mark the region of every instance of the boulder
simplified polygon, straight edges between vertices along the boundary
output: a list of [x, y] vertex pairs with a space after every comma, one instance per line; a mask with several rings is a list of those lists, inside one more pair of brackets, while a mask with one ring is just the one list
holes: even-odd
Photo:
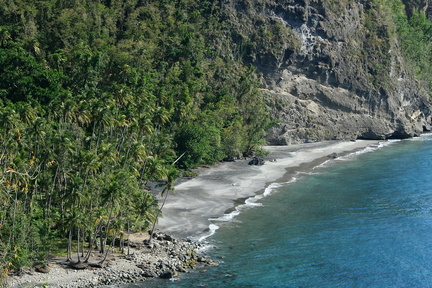
[[336, 153], [334, 152], [330, 154], [326, 157], [334, 159], [339, 157], [340, 156]]
[[259, 158], [255, 157], [252, 157], [254, 158], [250, 161], [249, 162], [248, 164], [251, 165], [264, 165], [265, 162], [264, 159]]
[[36, 272], [43, 273], [49, 273], [51, 271], [50, 267], [49, 267], [46, 265], [37, 265], [34, 267]]
[[166, 270], [162, 272], [159, 276], [159, 278], [168, 279], [172, 278], [176, 275], [174, 271], [170, 270]]

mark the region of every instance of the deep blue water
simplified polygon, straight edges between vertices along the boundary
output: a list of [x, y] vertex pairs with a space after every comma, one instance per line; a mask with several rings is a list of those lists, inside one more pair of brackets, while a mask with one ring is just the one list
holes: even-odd
[[148, 282], [123, 287], [432, 287], [432, 135], [426, 135], [415, 139], [396, 142], [369, 153], [358, 154], [332, 161], [311, 171], [296, 176], [296, 180], [273, 190], [271, 195], [261, 200], [262, 206], [245, 209], [231, 222], [214, 223], [221, 227], [207, 241], [216, 247], [209, 251], [209, 256], [219, 263], [219, 267], [207, 267], [205, 272], [196, 272], [183, 275], [179, 280]]

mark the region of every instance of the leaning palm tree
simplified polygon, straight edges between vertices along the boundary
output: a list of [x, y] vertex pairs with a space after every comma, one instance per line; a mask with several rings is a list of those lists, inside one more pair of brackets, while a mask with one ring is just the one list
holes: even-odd
[[[157, 212], [155, 219], [153, 223], [152, 228], [150, 235], [149, 244], [151, 245], [156, 224], [159, 217], [165, 204], [170, 191], [174, 192], [174, 183], [178, 176], [178, 170], [173, 167], [171, 167], [167, 172], [167, 178], [165, 186], [161, 192], [161, 196], [164, 197], [161, 206]], [[183, 154], [172, 164], [174, 164], [185, 154]]]
[[[103, 189], [102, 194], [102, 204], [108, 208], [108, 217], [105, 232], [106, 230], [106, 234], [102, 245], [105, 246], [108, 238], [111, 235], [114, 239], [116, 235], [115, 232], [114, 220], [115, 216], [120, 221], [123, 210], [125, 210], [129, 203], [128, 200], [131, 198], [129, 192], [138, 189], [138, 184], [137, 184], [135, 175], [129, 172], [122, 169], [118, 169], [112, 173], [110, 179], [110, 183]], [[105, 261], [108, 254], [108, 250], [105, 250], [105, 254], [104, 259], [100, 262], [102, 263]], [[104, 249], [104, 247], [100, 248]]]
[[144, 189], [140, 189], [137, 194], [136, 200], [131, 203], [133, 210], [136, 214], [131, 213], [127, 215], [127, 233], [128, 237], [127, 240], [128, 246], [128, 250], [127, 254], [129, 255], [129, 239], [130, 233], [132, 226], [139, 227], [140, 231], [145, 231], [157, 220], [157, 216], [159, 212], [158, 202], [155, 196], [149, 191]]
[[[102, 194], [102, 202], [103, 206], [107, 207], [108, 217], [105, 228], [106, 234], [101, 244], [100, 251], [101, 253], [105, 253], [105, 247], [109, 234], [111, 223], [116, 212], [120, 209], [122, 198], [122, 185], [118, 178], [116, 174], [111, 175], [110, 183], [103, 189]], [[106, 256], [102, 261], [104, 263]]]

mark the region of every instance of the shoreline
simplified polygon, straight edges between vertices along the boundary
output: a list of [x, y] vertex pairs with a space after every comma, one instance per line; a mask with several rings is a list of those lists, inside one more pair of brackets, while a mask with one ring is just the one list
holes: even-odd
[[[238, 206], [245, 205], [247, 201], [254, 201], [264, 197], [265, 190], [273, 183], [287, 183], [296, 173], [308, 171], [328, 160], [336, 160], [328, 156], [335, 152], [339, 158], [382, 142], [377, 140], [357, 140], [355, 141], [331, 141], [301, 144], [286, 146], [265, 146], [264, 148], [270, 154], [262, 158], [266, 161], [263, 166], [247, 165], [250, 159], [231, 162], [223, 162], [208, 168], [199, 168], [197, 172], [198, 176], [187, 181], [182, 182], [175, 186], [175, 192], [169, 195], [162, 211], [163, 216], [159, 221], [157, 229], [180, 238], [186, 238], [196, 241], [201, 241], [214, 233], [216, 228], [214, 222], [230, 220], [235, 214]], [[277, 161], [270, 162], [273, 158]]]
[[[203, 255], [186, 255], [192, 250], [196, 252], [205, 247], [202, 241], [213, 234], [219, 227], [213, 223], [230, 219], [239, 213], [238, 207], [262, 198], [272, 183], [286, 183], [298, 173], [310, 170], [328, 160], [333, 161], [329, 155], [335, 153], [340, 157], [382, 142], [373, 140], [359, 140], [350, 142], [332, 141], [286, 146], [264, 146], [270, 154], [262, 158], [266, 161], [264, 165], [248, 165], [249, 160], [238, 160], [234, 162], [222, 162], [208, 168], [197, 168], [198, 176], [175, 185], [175, 192], [169, 195], [162, 211], [164, 217], [159, 220], [156, 231], [159, 235], [153, 250], [142, 243], [148, 235], [135, 235], [131, 242], [138, 246], [132, 249], [132, 255], [116, 254], [110, 255], [109, 261], [103, 267], [87, 269], [73, 269], [65, 263], [65, 259], [51, 259], [49, 263], [50, 271], [46, 273], [35, 272], [35, 268], [24, 270], [21, 276], [8, 276], [9, 287], [34, 287], [38, 285], [53, 287], [73, 288], [80, 287], [99, 287], [106, 285], [141, 282], [150, 277], [170, 278], [178, 276], [178, 272], [186, 272], [192, 268], [189, 264], [212, 265], [212, 262]], [[92, 262], [97, 263], [98, 256], [96, 252]]]
[[[122, 253], [110, 253], [103, 265], [99, 263], [105, 256], [96, 252], [92, 254], [88, 263], [72, 263], [67, 261], [66, 257], [56, 257], [49, 260], [47, 266], [43, 267], [44, 272], [38, 271], [36, 267], [23, 269], [18, 275], [8, 275], [8, 286], [0, 286], [14, 288], [34, 288], [41, 287], [59, 288], [106, 287], [114, 285], [121, 285], [131, 283], [139, 283], [151, 278], [160, 278], [167, 279], [179, 277], [179, 273], [185, 273], [191, 270], [206, 266], [215, 265], [212, 260], [199, 253], [205, 245], [195, 242], [176, 239], [165, 233], [155, 232], [151, 246], [143, 244], [150, 238], [148, 233], [138, 233], [132, 234], [130, 251]], [[76, 256], [72, 257], [76, 262]]]

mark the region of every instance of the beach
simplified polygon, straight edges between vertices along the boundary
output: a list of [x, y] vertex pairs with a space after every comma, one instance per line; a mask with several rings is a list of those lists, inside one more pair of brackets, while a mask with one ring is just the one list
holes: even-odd
[[215, 234], [202, 242], [210, 248], [208, 255], [221, 265], [207, 269], [206, 274], [192, 273], [184, 275], [177, 283], [164, 285], [168, 288], [207, 287], [229, 288], [236, 287], [432, 287], [430, 258], [432, 254], [431, 233], [432, 180], [430, 176], [432, 134], [426, 132], [423, 136], [402, 140], [381, 141], [366, 148], [334, 158], [328, 157], [295, 167], [284, 176], [265, 188], [263, 198], [253, 202], [263, 192], [259, 192], [252, 198], [235, 200], [236, 209], [228, 209], [220, 220], [212, 219], [211, 223], [220, 227]]
[[[133, 256], [113, 255], [109, 258], [108, 265], [104, 267], [79, 270], [64, 265], [60, 259], [54, 259], [48, 263], [51, 268], [48, 273], [39, 273], [30, 268], [22, 275], [9, 277], [10, 287], [34, 287], [27, 285], [43, 284], [53, 287], [66, 287], [70, 288], [79, 287], [98, 287], [103, 284], [112, 283], [120, 283], [126, 279], [130, 281], [141, 281], [150, 276], [147, 268], [161, 262], [166, 261], [166, 267], [172, 266], [172, 251], [179, 250], [179, 258], [182, 250], [177, 247], [182, 245], [182, 249], [190, 249], [187, 243], [203, 240], [215, 231], [215, 219], [222, 219], [228, 215], [235, 215], [236, 207], [244, 204], [247, 199], [258, 199], [265, 193], [265, 189], [272, 183], [282, 183], [288, 181], [299, 171], [307, 171], [326, 161], [334, 161], [335, 157], [339, 157], [351, 152], [357, 151], [378, 143], [378, 141], [357, 140], [348, 142], [334, 141], [287, 146], [267, 146], [263, 148], [268, 151], [268, 155], [262, 157], [265, 161], [264, 165], [248, 165], [251, 158], [239, 160], [232, 162], [222, 162], [207, 168], [201, 168], [196, 171], [198, 175], [191, 179], [181, 181], [175, 185], [175, 192], [170, 192], [162, 211], [163, 217], [158, 221], [157, 230], [172, 236], [177, 240], [166, 239], [162, 238], [159, 242], [160, 251], [155, 256], [148, 248], [142, 247], [133, 250]], [[146, 236], [141, 239], [137, 237], [134, 242], [141, 242]], [[177, 271], [184, 270], [180, 262]], [[112, 276], [114, 281], [109, 282]]]
[[197, 172], [199, 176], [175, 186], [175, 192], [169, 195], [162, 211], [163, 215], [158, 224], [157, 229], [181, 238], [189, 238], [195, 240], [202, 240], [214, 232], [216, 219], [222, 220], [234, 216], [233, 210], [236, 206], [244, 204], [246, 199], [253, 197], [261, 197], [267, 187], [274, 182], [282, 182], [287, 181], [299, 171], [306, 171], [324, 162], [351, 152], [363, 149], [370, 145], [377, 144], [379, 141], [363, 140], [355, 141], [332, 141], [283, 146], [265, 146], [264, 149], [269, 152], [267, 156], [262, 157], [265, 161], [264, 165], [248, 165], [251, 158], [229, 162], [223, 162], [208, 168], [200, 168]]

